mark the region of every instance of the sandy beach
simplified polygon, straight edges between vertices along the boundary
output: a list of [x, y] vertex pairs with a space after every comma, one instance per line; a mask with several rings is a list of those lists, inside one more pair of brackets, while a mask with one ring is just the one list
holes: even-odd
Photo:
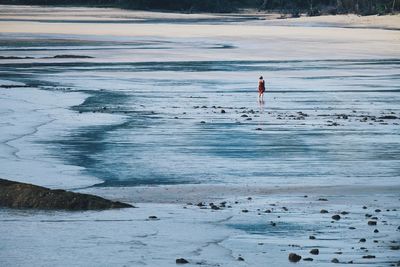
[[[0, 6], [0, 178], [86, 193], [132, 204], [138, 208], [102, 211], [78, 212], [0, 209], [0, 266], [177, 266], [176, 260], [182, 258], [189, 262], [184, 266], [293, 266], [288, 257], [291, 252], [302, 256], [297, 265], [306, 266], [398, 266], [400, 238], [399, 184], [400, 54], [400, 15], [362, 17], [347, 15], [278, 19], [278, 14], [183, 14], [130, 11], [107, 8], [88, 8]], [[266, 103], [258, 103], [256, 89], [258, 76], [263, 74], [267, 82]]]

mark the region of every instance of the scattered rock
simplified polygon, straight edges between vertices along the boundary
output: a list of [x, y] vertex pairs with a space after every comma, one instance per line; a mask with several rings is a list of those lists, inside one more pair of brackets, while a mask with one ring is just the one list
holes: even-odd
[[324, 198], [319, 198], [318, 201], [328, 201], [328, 199]]
[[294, 253], [290, 253], [288, 257], [289, 261], [292, 262], [296, 262], [300, 261], [302, 257], [299, 255]]
[[240, 256], [236, 259], [239, 261], [244, 261], [244, 258]]
[[223, 113], [225, 113], [227, 112], [223, 109], [222, 108], [221, 113], [225, 114]]
[[393, 115], [387, 115], [379, 117], [379, 119], [397, 119], [399, 118]]
[[380, 230], [376, 229], [375, 228], [374, 233], [379, 233], [379, 231]]
[[307, 257], [309, 258], [304, 258], [303, 261], [313, 261], [313, 258]]
[[179, 258], [177, 259], [176, 260], [176, 264], [186, 264], [190, 262], [183, 258]]
[[366, 239], [364, 238], [362, 238], [358, 241], [361, 242], [366, 242]]
[[334, 215], [331, 217], [332, 219], [337, 221], [341, 219], [340, 215], [336, 214], [337, 215]]
[[319, 249], [313, 248], [315, 249], [311, 249], [310, 252], [310, 254], [317, 255], [319, 254]]
[[366, 255], [361, 258], [368, 259], [372, 259], [377, 257], [373, 255]]
[[333, 263], [339, 263], [339, 260], [336, 258], [334, 258], [330, 261]]
[[216, 210], [220, 210], [220, 207], [216, 206], [217, 205], [213, 205], [212, 204], [211, 209]]
[[355, 230], [357, 228], [355, 227], [349, 227], [350, 230]]
[[317, 238], [314, 236], [309, 236], [310, 241], [311, 240], [315, 240]]
[[368, 221], [368, 225], [373, 226], [377, 225], [377, 222], [375, 221]]
[[247, 213], [249, 211], [247, 209], [243, 209], [242, 211], [243, 213]]
[[346, 211], [342, 211], [341, 214], [344, 215], [348, 215], [350, 213]]
[[375, 209], [375, 212], [381, 212], [381, 210], [379, 209]]
[[63, 190], [54, 190], [39, 186], [2, 179], [0, 179], [0, 207], [36, 209], [55, 210], [72, 210], [76, 211], [81, 210], [99, 210], [134, 207], [132, 205], [116, 201], [111, 201], [97, 196], [86, 194], [76, 193]]
[[261, 128], [257, 128], [254, 130], [260, 131], [263, 129]]
[[52, 57], [55, 58], [92, 58], [94, 57], [82, 55], [56, 55]]
[[327, 210], [323, 209], [321, 209], [320, 213], [324, 214], [329, 213]]
[[157, 216], [151, 215], [153, 216], [149, 216], [148, 219], [152, 220], [156, 220], [159, 218]]

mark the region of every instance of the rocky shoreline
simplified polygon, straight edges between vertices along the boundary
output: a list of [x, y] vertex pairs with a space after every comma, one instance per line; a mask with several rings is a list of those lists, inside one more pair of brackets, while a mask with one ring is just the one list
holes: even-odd
[[0, 179], [0, 207], [30, 209], [57, 210], [68, 210], [72, 211], [89, 210], [100, 210], [124, 208], [134, 207], [129, 204], [105, 199], [97, 196], [86, 194], [76, 193], [63, 190], [55, 190], [39, 186], [2, 179]]

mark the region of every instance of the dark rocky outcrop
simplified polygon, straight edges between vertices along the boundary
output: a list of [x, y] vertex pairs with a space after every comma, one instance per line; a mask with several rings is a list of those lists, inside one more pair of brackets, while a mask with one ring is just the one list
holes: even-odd
[[41, 209], [48, 210], [69, 210], [73, 211], [86, 210], [103, 210], [108, 209], [133, 207], [134, 206], [124, 203], [111, 201], [97, 196], [86, 194], [76, 193], [63, 190], [54, 190], [47, 188], [30, 184], [23, 183], [2, 179], [0, 179], [0, 207], [15, 208]]

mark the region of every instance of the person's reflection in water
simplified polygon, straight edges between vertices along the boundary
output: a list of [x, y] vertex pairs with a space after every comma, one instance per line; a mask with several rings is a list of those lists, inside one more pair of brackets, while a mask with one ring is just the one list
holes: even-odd
[[265, 107], [265, 103], [264, 99], [262, 99], [258, 101], [260, 110], [261, 115], [264, 111]]

